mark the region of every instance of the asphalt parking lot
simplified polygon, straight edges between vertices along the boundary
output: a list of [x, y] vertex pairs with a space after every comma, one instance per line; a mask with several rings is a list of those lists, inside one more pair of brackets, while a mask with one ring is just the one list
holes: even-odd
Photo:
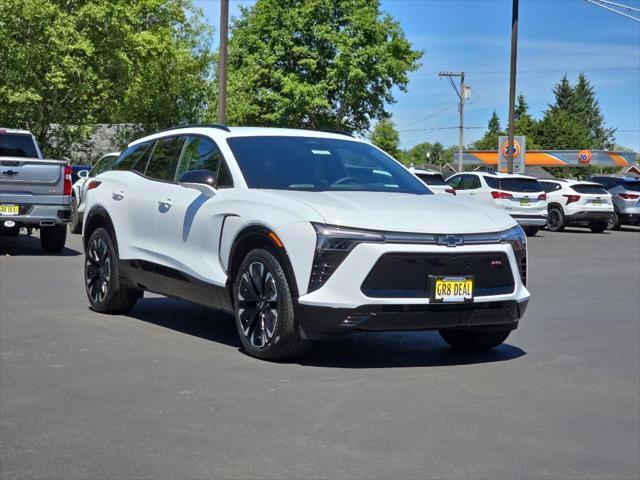
[[298, 363], [276, 364], [255, 360], [241, 353], [232, 319], [201, 307], [159, 297], [147, 297], [127, 316], [103, 316], [88, 310], [83, 287], [80, 237], [72, 234], [62, 255], [42, 255], [37, 238], [0, 238], [0, 470], [2, 479], [51, 478], [182, 478], [639, 478], [640, 469], [640, 229], [594, 234], [577, 228], [563, 233], [542, 232], [529, 242], [531, 304], [519, 329], [498, 350], [477, 354], [457, 353], [432, 332], [359, 334], [315, 346], [310, 355]]

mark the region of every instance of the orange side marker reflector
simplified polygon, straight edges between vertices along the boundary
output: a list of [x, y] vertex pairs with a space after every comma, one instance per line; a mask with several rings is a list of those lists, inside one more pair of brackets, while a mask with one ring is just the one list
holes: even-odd
[[284, 248], [284, 246], [280, 239], [278, 237], [274, 232], [269, 232], [268, 235], [269, 238], [274, 242], [276, 246], [280, 248]]

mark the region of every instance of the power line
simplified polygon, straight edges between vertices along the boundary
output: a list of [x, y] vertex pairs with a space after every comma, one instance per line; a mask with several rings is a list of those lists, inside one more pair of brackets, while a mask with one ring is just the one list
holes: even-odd
[[451, 104], [440, 110], [432, 114], [420, 119], [400, 127], [400, 130], [423, 121], [427, 120], [436, 116], [443, 112], [456, 106], [458, 105], [456, 104]]
[[587, 2], [610, 11], [619, 15], [626, 17], [640, 23], [640, 18], [623, 12], [617, 9], [607, 6], [607, 4], [614, 5], [620, 8], [625, 9], [629, 11], [640, 11], [640, 9], [638, 9], [624, 5], [605, 0], [586, 0]]

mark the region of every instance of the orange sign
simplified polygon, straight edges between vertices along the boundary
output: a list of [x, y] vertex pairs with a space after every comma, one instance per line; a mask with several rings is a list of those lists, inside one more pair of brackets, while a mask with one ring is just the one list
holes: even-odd
[[588, 150], [580, 150], [577, 155], [579, 163], [584, 165], [589, 164], [592, 158], [592, 153]]
[[[521, 147], [519, 143], [515, 140], [513, 142], [513, 155], [514, 159], [520, 155]], [[505, 141], [502, 145], [501, 149], [505, 158], [508, 158], [509, 153], [508, 142], [509, 141]]]

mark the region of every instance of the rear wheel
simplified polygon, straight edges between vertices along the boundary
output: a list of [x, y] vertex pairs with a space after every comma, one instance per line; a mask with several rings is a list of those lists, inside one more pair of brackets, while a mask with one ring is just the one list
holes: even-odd
[[243, 261], [236, 276], [233, 288], [236, 325], [243, 347], [248, 354], [265, 360], [280, 360], [301, 355], [307, 351], [310, 346], [310, 342], [301, 338], [294, 312], [293, 300], [287, 277], [279, 259], [266, 249], [255, 249], [248, 254]]
[[536, 235], [539, 232], [540, 228], [541, 227], [533, 226], [526, 226], [522, 229], [524, 230], [526, 235], [532, 237]]
[[608, 223], [602, 222], [593, 222], [589, 224], [589, 227], [593, 233], [600, 233], [604, 232], [607, 228], [608, 227]]
[[565, 222], [564, 215], [562, 211], [559, 207], [553, 207], [549, 209], [548, 215], [547, 228], [551, 231], [563, 231], [565, 227]]
[[453, 347], [468, 350], [486, 350], [496, 347], [504, 342], [510, 334], [511, 330], [499, 331], [492, 330], [486, 331], [475, 329], [447, 329], [439, 331], [440, 335], [447, 343]]
[[612, 214], [608, 224], [608, 228], [612, 230], [619, 230], [621, 225], [619, 216], [617, 211]]
[[71, 215], [71, 222], [69, 226], [71, 233], [76, 234], [81, 233], [82, 227], [82, 222], [79, 218], [78, 207], [76, 196], [72, 198], [71, 206], [72, 210]]
[[104, 228], [98, 228], [91, 236], [88, 242], [85, 257], [85, 286], [91, 309], [98, 312], [113, 314], [125, 313], [133, 307], [140, 296], [140, 291], [122, 286], [119, 279], [118, 256], [109, 233]]
[[66, 242], [67, 230], [66, 225], [53, 225], [55, 226], [43, 227], [40, 228], [40, 240], [43, 251], [51, 253], [61, 251], [64, 247]]

